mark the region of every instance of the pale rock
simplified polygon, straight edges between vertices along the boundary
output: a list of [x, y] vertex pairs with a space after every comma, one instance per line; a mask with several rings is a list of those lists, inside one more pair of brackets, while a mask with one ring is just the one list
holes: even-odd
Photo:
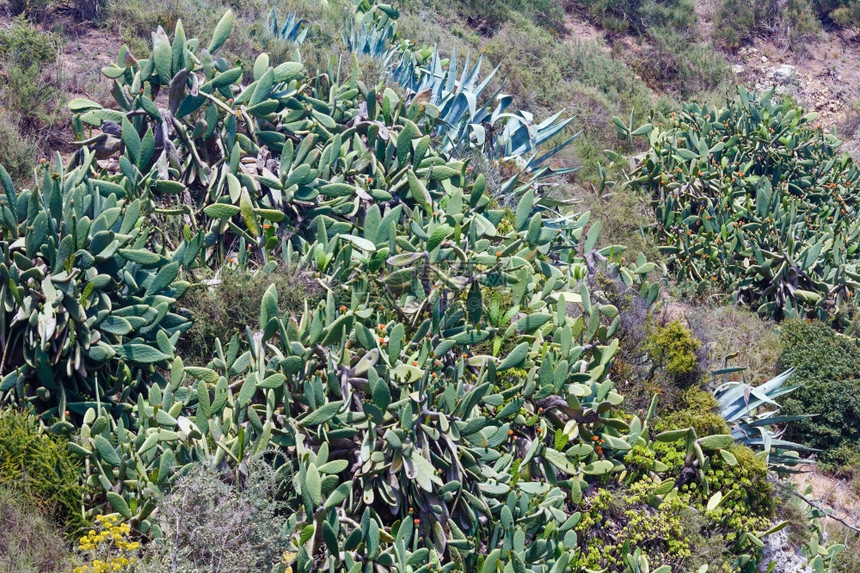
[[[760, 564], [759, 571], [764, 572], [770, 571], [772, 573], [813, 573], [813, 570], [805, 564], [805, 560], [794, 551], [789, 542], [787, 531], [783, 529], [764, 538], [763, 559]], [[775, 565], [773, 569], [767, 569], [771, 564]]]
[[796, 73], [796, 67], [788, 64], [782, 64], [773, 70], [773, 76], [776, 81], [781, 84], [786, 84], [790, 82], [794, 77]]

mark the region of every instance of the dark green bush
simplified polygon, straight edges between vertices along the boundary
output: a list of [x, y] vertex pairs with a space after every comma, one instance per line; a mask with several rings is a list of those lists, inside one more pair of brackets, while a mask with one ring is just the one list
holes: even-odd
[[7, 409], [0, 412], [0, 486], [16, 490], [24, 494], [39, 511], [63, 524], [69, 534], [73, 534], [87, 524], [81, 512], [86, 490], [79, 482], [80, 469], [78, 459], [67, 450], [65, 439], [53, 436], [39, 429], [36, 419], [25, 413]]
[[783, 399], [783, 411], [785, 415], [816, 414], [814, 418], [801, 420], [788, 425], [786, 438], [821, 450], [820, 459], [823, 469], [836, 469], [847, 462], [857, 449], [860, 438], [860, 347], [856, 340], [838, 335], [824, 323], [794, 320], [785, 324], [781, 336], [783, 350], [780, 360], [782, 368], [796, 368], [792, 382], [800, 387]]

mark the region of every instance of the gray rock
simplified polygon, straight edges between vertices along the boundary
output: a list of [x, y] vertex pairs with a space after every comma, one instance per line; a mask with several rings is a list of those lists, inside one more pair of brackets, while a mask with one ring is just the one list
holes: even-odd
[[812, 569], [806, 565], [805, 559], [797, 554], [791, 546], [789, 540], [787, 531], [784, 529], [765, 537], [764, 542], [763, 555], [764, 557], [759, 567], [759, 572], [767, 572], [771, 562], [775, 566], [772, 573], [813, 573]]
[[774, 80], [781, 84], [786, 84], [790, 82], [794, 77], [796, 73], [796, 67], [788, 64], [783, 64], [774, 69]]

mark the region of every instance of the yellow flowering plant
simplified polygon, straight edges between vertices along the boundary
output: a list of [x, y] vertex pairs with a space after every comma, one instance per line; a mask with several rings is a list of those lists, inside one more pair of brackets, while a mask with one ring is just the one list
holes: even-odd
[[104, 573], [129, 571], [131, 566], [136, 562], [140, 546], [139, 542], [130, 540], [131, 528], [129, 524], [120, 521], [116, 514], [98, 515], [92, 529], [79, 539], [78, 550], [83, 553], [86, 564], [75, 568], [73, 573]]

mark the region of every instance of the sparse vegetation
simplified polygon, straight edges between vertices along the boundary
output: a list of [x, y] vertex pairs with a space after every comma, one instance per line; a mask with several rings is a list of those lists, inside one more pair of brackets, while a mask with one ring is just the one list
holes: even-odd
[[4, 485], [0, 487], [0, 570], [18, 573], [68, 573], [70, 563], [74, 563], [60, 527], [48, 517], [43, 514], [38, 506], [34, 506], [32, 498], [17, 489], [10, 489]]
[[821, 24], [816, 17], [808, 0], [789, 0], [785, 1], [771, 0], [758, 1], [742, 0], [722, 0], [715, 19], [717, 24], [714, 30], [714, 39], [733, 49], [749, 41], [756, 35], [766, 36], [786, 47], [798, 48], [815, 36], [821, 30]]

